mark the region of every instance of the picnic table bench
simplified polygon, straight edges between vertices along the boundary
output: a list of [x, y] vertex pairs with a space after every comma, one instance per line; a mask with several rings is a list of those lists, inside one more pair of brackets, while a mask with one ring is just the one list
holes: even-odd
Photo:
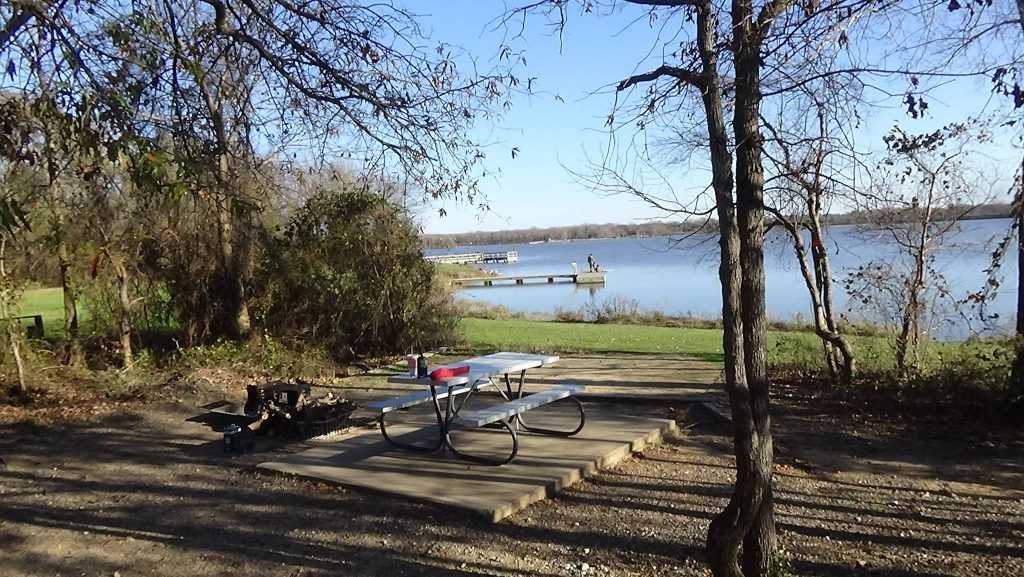
[[[438, 368], [470, 367], [468, 374], [441, 380], [397, 375], [389, 378], [389, 382], [424, 385], [430, 389], [368, 404], [369, 408], [379, 411], [379, 421], [382, 434], [388, 442], [403, 449], [421, 452], [431, 452], [448, 449], [461, 458], [488, 465], [503, 465], [514, 459], [518, 452], [520, 429], [533, 433], [571, 437], [581, 431], [585, 423], [585, 413], [582, 405], [574, 396], [586, 388], [578, 384], [562, 384], [529, 395], [523, 390], [527, 370], [558, 362], [558, 356], [505, 352], [501, 352], [446, 365]], [[439, 430], [438, 438], [429, 445], [418, 445], [398, 440], [389, 434], [385, 417], [391, 413], [426, 403], [432, 403]], [[457, 448], [451, 438], [451, 431], [459, 428], [470, 429], [485, 427], [503, 429], [511, 436], [512, 446], [507, 457], [499, 458], [471, 454]], [[571, 429], [559, 430], [527, 425], [523, 413], [567, 398], [578, 411], [579, 418], [578, 425]], [[464, 410], [473, 393], [493, 386], [506, 402], [470, 411]], [[518, 384], [514, 389], [511, 377], [518, 373]]]

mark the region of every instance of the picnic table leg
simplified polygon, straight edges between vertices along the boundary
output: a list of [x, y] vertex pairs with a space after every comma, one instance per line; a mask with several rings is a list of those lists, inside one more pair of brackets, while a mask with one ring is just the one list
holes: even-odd
[[475, 391], [475, 388], [468, 391], [461, 401], [452, 406], [452, 398], [450, 389], [447, 402], [443, 428], [444, 434], [444, 448], [451, 450], [454, 455], [465, 460], [491, 466], [500, 466], [506, 464], [515, 458], [518, 452], [518, 436], [507, 419], [494, 424], [496, 428], [504, 428], [512, 438], [512, 447], [508, 456], [503, 458], [494, 458], [471, 454], [460, 450], [456, 447], [451, 435], [453, 422]]
[[[567, 437], [572, 436], [578, 433], [583, 429], [586, 419], [585, 411], [580, 401], [573, 396], [566, 397], [566, 399], [574, 403], [579, 413], [579, 424], [575, 429], [569, 430], [559, 430], [536, 427], [532, 427], [527, 424], [522, 413], [513, 416], [512, 419], [515, 422], [517, 429], [521, 426], [525, 431], [533, 433]], [[523, 390], [526, 372], [524, 369], [520, 374], [517, 391], [514, 395], [517, 400], [523, 398]], [[504, 377], [507, 390], [510, 396], [513, 395], [511, 382], [507, 373]]]
[[499, 421], [502, 426], [512, 437], [512, 447], [508, 456], [504, 458], [500, 458], [496, 459], [479, 455], [475, 455], [458, 450], [455, 446], [450, 436], [450, 431], [446, 433], [445, 442], [447, 446], [454, 454], [462, 459], [486, 465], [499, 466], [506, 464], [513, 460], [517, 456], [519, 445], [518, 436], [515, 430], [507, 419]]
[[[447, 441], [449, 419], [442, 415], [435, 385], [431, 384], [433, 406], [439, 429], [439, 433], [437, 443], [430, 446], [425, 446], [415, 445], [397, 440], [389, 435], [387, 431], [385, 420], [386, 413], [382, 413], [379, 418], [382, 435], [388, 443], [409, 451], [428, 453], [443, 449]], [[445, 411], [447, 416], [449, 410], [449, 404], [446, 403]]]

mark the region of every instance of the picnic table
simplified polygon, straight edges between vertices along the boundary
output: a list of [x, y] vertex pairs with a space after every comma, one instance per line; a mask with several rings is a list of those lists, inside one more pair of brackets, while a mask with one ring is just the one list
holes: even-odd
[[[437, 367], [454, 369], [469, 366], [469, 373], [442, 380], [398, 375], [389, 378], [389, 382], [422, 385], [430, 389], [372, 403], [367, 406], [379, 411], [379, 421], [382, 434], [389, 443], [405, 450], [421, 452], [450, 451], [460, 458], [488, 465], [503, 465], [514, 459], [518, 452], [519, 443], [518, 430], [545, 435], [572, 436], [581, 431], [585, 423], [585, 413], [582, 405], [574, 395], [584, 390], [585, 386], [577, 384], [563, 384], [529, 394], [524, 389], [527, 371], [558, 362], [559, 356], [506, 352], [499, 352]], [[395, 438], [388, 433], [386, 415], [425, 403], [432, 403], [439, 432], [437, 439], [426, 446], [408, 443]], [[500, 428], [511, 436], [512, 446], [507, 457], [497, 458], [471, 454], [457, 448], [450, 435], [453, 430], [480, 428]], [[523, 416], [527, 411], [562, 400], [567, 399], [577, 410], [579, 417], [578, 425], [571, 429], [561, 430], [530, 426]], [[505, 402], [471, 411], [465, 408], [475, 392], [494, 387]]]

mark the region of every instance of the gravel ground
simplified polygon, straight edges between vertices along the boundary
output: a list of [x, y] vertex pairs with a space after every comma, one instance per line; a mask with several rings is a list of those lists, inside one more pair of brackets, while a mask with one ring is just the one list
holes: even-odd
[[[495, 525], [440, 508], [254, 471], [250, 467], [260, 456], [225, 459], [214, 432], [192, 421], [182, 405], [158, 405], [141, 414], [118, 405], [84, 423], [45, 427], [18, 422], [0, 425], [0, 575], [134, 576], [305, 575], [528, 575], [549, 576], [706, 575], [701, 548], [709, 520], [726, 502], [732, 477], [729, 441], [722, 426], [696, 423], [705, 418], [697, 410], [682, 419], [688, 434], [656, 447]], [[809, 420], [789, 416], [780, 408], [780, 454], [776, 498], [781, 539], [795, 575], [1024, 576], [1024, 488], [1021, 455], [988, 457], [949, 479], [926, 458], [914, 461], [901, 444], [898, 460], [876, 446], [871, 463], [834, 445], [830, 451], [794, 451], [785, 443], [815, 434]]]

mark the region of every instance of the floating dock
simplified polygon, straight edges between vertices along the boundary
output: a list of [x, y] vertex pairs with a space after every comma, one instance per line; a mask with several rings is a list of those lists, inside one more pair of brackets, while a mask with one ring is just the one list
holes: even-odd
[[518, 262], [518, 251], [506, 251], [504, 252], [485, 252], [437, 255], [424, 256], [424, 259], [430, 262], [451, 264], [502, 263], [513, 263]]
[[462, 278], [452, 280], [452, 284], [463, 287], [474, 286], [516, 285], [535, 284], [553, 284], [557, 282], [565, 282], [579, 284], [603, 284], [605, 280], [605, 272], [581, 272], [579, 273], [528, 275], [510, 275]]

